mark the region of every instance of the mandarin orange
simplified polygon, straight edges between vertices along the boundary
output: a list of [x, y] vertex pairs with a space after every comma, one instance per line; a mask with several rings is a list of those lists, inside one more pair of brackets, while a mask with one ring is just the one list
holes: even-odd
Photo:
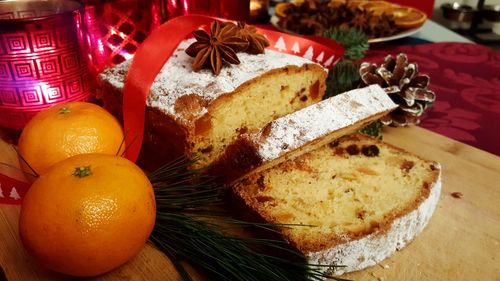
[[[60, 104], [37, 113], [28, 123], [25, 127], [19, 139], [19, 152], [29, 165], [39, 174], [43, 174], [54, 164], [64, 159], [78, 154], [89, 153], [121, 154], [124, 149], [122, 142], [124, 135], [121, 127], [118, 121], [109, 113], [99, 106], [91, 103], [81, 102], [69, 102], [71, 103]], [[30, 168], [24, 165], [23, 169], [27, 172], [32, 172]]]
[[82, 154], [64, 160], [54, 165], [34, 182], [24, 198], [20, 214], [19, 229], [21, 240], [30, 255], [42, 265], [54, 271], [76, 276], [96, 276], [118, 267], [132, 258], [142, 249], [154, 226], [156, 209], [153, 187], [141, 169], [125, 158], [102, 154]]

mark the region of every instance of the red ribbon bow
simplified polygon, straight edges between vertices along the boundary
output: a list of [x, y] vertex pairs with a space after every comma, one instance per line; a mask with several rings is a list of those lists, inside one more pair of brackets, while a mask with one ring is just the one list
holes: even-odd
[[[133, 59], [125, 82], [123, 108], [124, 128], [128, 132], [125, 142], [128, 148], [126, 157], [133, 162], [137, 160], [143, 140], [146, 99], [153, 81], [168, 59], [176, 49], [179, 43], [187, 37], [194, 30], [212, 22], [217, 18], [199, 15], [188, 15], [175, 18], [165, 23], [153, 32], [149, 36], [138, 49]], [[270, 43], [269, 49], [285, 53], [302, 56], [331, 69], [344, 53], [342, 46], [332, 40], [316, 37], [312, 40], [301, 37], [270, 30], [258, 28], [258, 31], [266, 36]]]

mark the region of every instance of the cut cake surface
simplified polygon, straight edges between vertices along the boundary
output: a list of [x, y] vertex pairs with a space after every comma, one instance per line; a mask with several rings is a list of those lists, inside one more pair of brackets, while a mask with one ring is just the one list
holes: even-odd
[[[197, 154], [200, 158], [198, 165], [203, 168], [219, 157], [227, 145], [236, 139], [241, 133], [257, 131], [269, 122], [275, 119], [321, 100], [325, 91], [325, 81], [327, 73], [323, 67], [304, 58], [268, 50], [264, 54], [254, 55], [237, 53], [241, 63], [237, 65], [227, 65], [222, 68], [220, 75], [216, 76], [209, 70], [205, 69], [198, 72], [193, 71], [191, 65], [193, 58], [185, 54], [185, 50], [194, 40], [190, 39], [182, 42], [155, 79], [147, 99], [146, 122], [143, 155], [154, 167], [185, 154], [190, 155]], [[99, 77], [100, 93], [107, 109], [119, 117], [121, 116], [122, 92], [130, 60], [103, 72]]]
[[387, 114], [397, 106], [388, 96], [380, 86], [373, 85], [368, 87], [357, 89], [335, 96], [274, 120], [254, 134], [244, 134], [236, 142], [228, 147], [222, 157], [217, 160], [211, 169], [211, 173], [222, 177], [225, 182], [230, 182], [251, 171], [257, 172], [278, 164], [286, 160], [291, 159], [324, 145], [344, 135], [354, 132]]
[[342, 268], [330, 269], [330, 273], [339, 274], [362, 269], [371, 266], [389, 256], [398, 249], [402, 248], [420, 232], [428, 222], [436, 206], [440, 192], [440, 167], [437, 163], [425, 160], [400, 149], [363, 135], [351, 135], [274, 167], [242, 178], [235, 182], [232, 187], [233, 191], [251, 211], [267, 222], [279, 224], [292, 224], [305, 225], [279, 229], [284, 238], [307, 257], [311, 264], [344, 265]]

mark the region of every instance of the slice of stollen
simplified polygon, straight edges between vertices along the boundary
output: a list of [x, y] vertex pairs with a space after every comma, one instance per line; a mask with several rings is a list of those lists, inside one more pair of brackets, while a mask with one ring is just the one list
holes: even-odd
[[440, 174], [442, 169], [438, 163], [426, 160], [400, 149], [364, 135], [351, 135], [263, 171], [246, 176], [233, 183], [232, 188], [234, 193], [246, 206], [249, 213], [257, 214], [260, 220], [276, 224], [292, 224], [305, 225], [279, 229], [283, 237], [294, 247], [303, 253], [311, 264], [334, 265], [346, 266], [339, 268], [323, 268], [331, 273], [338, 275], [372, 266], [402, 248], [419, 234], [428, 223], [437, 204], [441, 188]]
[[231, 182], [241, 176], [251, 172], [258, 172], [318, 148], [344, 135], [354, 132], [387, 114], [397, 107], [379, 85], [373, 85], [367, 87], [350, 91], [325, 100], [277, 119], [267, 124], [264, 128], [257, 132], [244, 132], [239, 138], [226, 148], [225, 152], [209, 169], [210, 173], [216, 175], [227, 183]]

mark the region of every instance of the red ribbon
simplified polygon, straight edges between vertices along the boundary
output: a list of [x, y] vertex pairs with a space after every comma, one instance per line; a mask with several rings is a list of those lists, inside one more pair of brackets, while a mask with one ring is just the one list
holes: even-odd
[[0, 173], [0, 204], [21, 204], [23, 198], [30, 186], [30, 184], [25, 182], [20, 181], [4, 175]]
[[[162, 25], [153, 32], [149, 36], [138, 49], [133, 59], [126, 78], [124, 92], [123, 109], [124, 127], [127, 132], [127, 136], [125, 142], [128, 148], [126, 157], [130, 160], [136, 162], [143, 141], [146, 99], [153, 81], [168, 59], [176, 49], [180, 42], [190, 35], [192, 31], [212, 22], [217, 18], [199, 15], [188, 15], [172, 19]], [[333, 66], [342, 56], [345, 50], [335, 41], [323, 39], [321, 43], [301, 37], [265, 29], [257, 29], [270, 40], [270, 49], [285, 53], [304, 56], [329, 68]]]

